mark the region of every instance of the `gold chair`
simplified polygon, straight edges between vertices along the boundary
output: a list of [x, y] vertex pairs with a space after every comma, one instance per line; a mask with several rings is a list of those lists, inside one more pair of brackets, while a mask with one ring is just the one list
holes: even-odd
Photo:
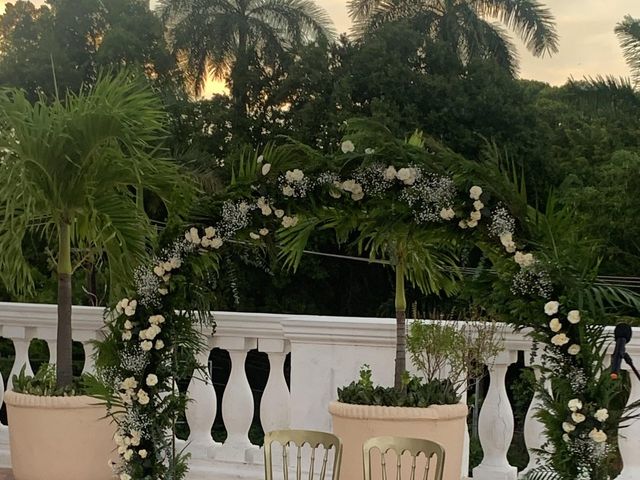
[[334, 452], [332, 475], [332, 480], [339, 480], [342, 454], [342, 444], [339, 438], [332, 434], [323, 432], [302, 430], [280, 430], [266, 433], [264, 440], [265, 474], [265, 480], [273, 480], [272, 445], [276, 443], [282, 445], [283, 469], [284, 480], [289, 480], [289, 450], [293, 444], [297, 447], [296, 458], [296, 480], [302, 480], [302, 446], [307, 443], [311, 449], [308, 480], [314, 480], [314, 472], [316, 461], [316, 451], [320, 445], [324, 450], [318, 480], [327, 480], [329, 452], [333, 446]]
[[[408, 467], [403, 468], [402, 463], [402, 458], [403, 453], [408, 451], [411, 455], [410, 480], [415, 480], [418, 478], [425, 480], [433, 478], [433, 480], [442, 480], [444, 467], [445, 455], [443, 447], [439, 444], [429, 440], [387, 436], [373, 437], [366, 441], [363, 447], [364, 471], [364, 480], [372, 480], [372, 451], [376, 449], [380, 451], [381, 463], [381, 472], [382, 480], [387, 480], [387, 466], [385, 458], [387, 452], [394, 451], [396, 455], [396, 480], [402, 480], [403, 469], [406, 472]], [[424, 476], [416, 477], [416, 471], [419, 457], [422, 452], [425, 456]], [[432, 457], [436, 456], [435, 476], [430, 478], [429, 474], [433, 471], [432, 464]]]

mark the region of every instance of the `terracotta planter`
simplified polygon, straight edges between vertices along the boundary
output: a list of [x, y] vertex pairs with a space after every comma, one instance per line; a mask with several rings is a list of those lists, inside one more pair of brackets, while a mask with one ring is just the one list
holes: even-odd
[[[328, 408], [333, 418], [333, 432], [343, 440], [343, 450], [342, 477], [348, 480], [363, 479], [363, 459], [362, 448], [365, 441], [371, 437], [389, 435], [434, 440], [444, 447], [446, 456], [444, 472], [444, 480], [460, 480], [466, 419], [468, 411], [466, 404], [446, 405], [437, 405], [426, 408], [388, 407], [346, 404], [333, 401]], [[390, 478], [395, 478], [395, 472]]]
[[6, 403], [9, 427], [12, 468], [15, 480], [111, 480], [114, 476], [108, 463], [109, 459], [117, 459], [113, 437], [116, 428], [109, 418], [105, 418], [106, 410], [96, 399], [88, 396], [64, 397], [44, 397], [17, 393], [10, 391], [3, 397]]

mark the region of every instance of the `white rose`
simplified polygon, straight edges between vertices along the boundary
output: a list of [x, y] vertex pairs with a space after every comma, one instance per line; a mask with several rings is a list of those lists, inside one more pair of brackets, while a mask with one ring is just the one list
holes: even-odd
[[261, 211], [262, 215], [266, 216], [270, 216], [272, 214], [272, 210], [270, 206], [266, 205], [262, 207], [261, 206]]
[[130, 444], [133, 446], [139, 446], [141, 441], [141, 434], [138, 430], [133, 430], [131, 433], [131, 439]]
[[168, 289], [166, 288], [158, 288], [158, 293], [161, 295], [167, 295], [168, 293]]
[[131, 300], [124, 310], [125, 315], [130, 317], [134, 315], [136, 310], [137, 305], [137, 301], [135, 300]]
[[329, 194], [332, 198], [337, 199], [341, 198], [342, 194], [338, 191], [333, 189], [329, 189]]
[[502, 234], [501, 234], [499, 238], [503, 246], [505, 246], [505, 247], [513, 241], [513, 237], [511, 233], [510, 232], [506, 232]]
[[141, 342], [140, 346], [143, 351], [149, 351], [152, 349], [153, 345], [151, 341], [145, 340], [142, 342]]
[[555, 315], [558, 311], [560, 305], [559, 302], [555, 301], [550, 301], [545, 304], [544, 309], [545, 314], [549, 316]]
[[470, 228], [474, 228], [478, 225], [478, 221], [476, 220], [469, 220], [467, 223], [468, 227]]
[[148, 374], [146, 378], [146, 385], [152, 387], [158, 384], [158, 377], [154, 374]]
[[484, 204], [479, 200], [476, 200], [473, 204], [475, 210], [481, 210], [484, 208]]
[[573, 414], [572, 412], [572, 419], [575, 424], [578, 424], [584, 422], [586, 419], [585, 415], [582, 415], [584, 414], [578, 412], [574, 412]]
[[452, 208], [448, 207], [450, 208], [445, 208], [441, 209], [440, 213], [440, 217], [445, 220], [450, 220], [454, 218], [455, 216], [455, 212]]
[[259, 230], [259, 234], [262, 236], [265, 236], [269, 234], [269, 230], [266, 228], [262, 228]]
[[417, 176], [417, 172], [415, 168], [405, 167], [398, 170], [397, 174], [397, 178], [407, 185], [411, 185], [415, 183]]
[[576, 427], [575, 426], [575, 425], [569, 422], [563, 422], [562, 427], [565, 432], [570, 433], [574, 431]]
[[124, 323], [124, 328], [128, 330], [131, 330], [133, 327], [133, 325], [131, 321], [127, 319]]
[[569, 443], [570, 441], [570, 436], [566, 433], [564, 434], [563, 434], [562, 438], [565, 443]]
[[217, 249], [219, 249], [223, 244], [223, 240], [220, 238], [213, 238], [210, 243], [212, 248]]
[[168, 283], [171, 277], [171, 274], [167, 274], [162, 277], [162, 278], [165, 283]]
[[355, 201], [358, 201], [364, 198], [364, 192], [360, 191], [360, 192], [351, 194], [351, 198]]
[[126, 331], [122, 333], [122, 339], [123, 341], [127, 341], [132, 339], [132, 332], [130, 331]]
[[256, 240], [260, 238], [260, 235], [254, 232], [250, 232], [250, 235], [249, 233], [250, 238]]
[[483, 192], [482, 188], [478, 186], [472, 186], [469, 192], [470, 194], [470, 198], [474, 200], [479, 200]]
[[155, 348], [156, 350], [160, 350], [164, 347], [164, 343], [161, 339], [157, 339], [155, 343]]
[[581, 318], [580, 313], [580, 311], [576, 310], [572, 310], [568, 313], [567, 317], [568, 321], [572, 324], [576, 324], [580, 322]]
[[284, 210], [280, 209], [276, 209], [274, 212], [275, 216], [278, 218], [282, 218], [284, 215]]
[[263, 155], [259, 155], [257, 158], [257, 163], [262, 163], [264, 159], [264, 156]]
[[127, 378], [121, 382], [121, 384], [120, 388], [125, 390], [134, 389], [136, 388], [138, 384], [135, 378], [133, 377], [129, 377]]
[[147, 457], [148, 453], [147, 451], [148, 450], [142, 449], [138, 451], [139, 456], [143, 459]]
[[345, 140], [347, 141], [342, 142], [341, 147], [342, 152], [346, 154], [350, 153], [355, 151], [355, 147], [354, 143], [350, 140]]
[[374, 154], [375, 152], [376, 151], [372, 148], [366, 148], [365, 150], [365, 154], [370, 155]]
[[[216, 233], [216, 229], [210, 226], [205, 229], [205, 236], [210, 239], [214, 237]], [[177, 260], [179, 261], [180, 260], [176, 258], [176, 260]], [[172, 264], [174, 259], [172, 259]], [[176, 265], [179, 267], [181, 265]], [[178, 268], [177, 267], [173, 267], [176, 268]]]
[[535, 263], [535, 259], [531, 253], [527, 253], [527, 254], [517, 251], [514, 256], [514, 260], [523, 268], [525, 268], [529, 267]]
[[287, 216], [284, 216], [282, 220], [282, 226], [285, 228], [289, 228], [295, 226], [298, 222], [298, 218], [295, 216], [291, 217]]
[[149, 403], [150, 399], [148, 395], [144, 390], [140, 389], [137, 394], [137, 398], [138, 402], [142, 405], [145, 405]]
[[385, 170], [383, 174], [383, 177], [385, 181], [392, 181], [396, 178], [397, 174], [397, 172], [394, 166], [390, 166], [385, 169]]
[[130, 449], [127, 449], [124, 454], [123, 457], [125, 460], [126, 461], [130, 461], [133, 455], [134, 451]]
[[271, 168], [271, 164], [267, 163], [266, 163], [262, 166], [261, 171], [262, 175], [265, 176], [268, 174]]
[[573, 412], [575, 412], [582, 409], [583, 405], [580, 399], [575, 398], [577, 399], [573, 399], [568, 402], [568, 408]]
[[286, 185], [283, 188], [282, 186], [282, 191], [283, 195], [290, 197], [292, 197], [295, 193], [295, 191], [292, 186]]
[[462, 229], [466, 229], [468, 228], [468, 224], [466, 220], [461, 220], [458, 224], [458, 226]]
[[200, 243], [200, 239], [199, 234], [197, 228], [193, 227], [189, 230], [191, 242], [192, 243], [196, 245]]
[[119, 477], [119, 480], [131, 480], [132, 477], [129, 474], [125, 473], [121, 473]]
[[472, 221], [478, 221], [481, 219], [481, 215], [482, 216], [480, 211], [473, 211], [475, 212], [471, 212], [470, 217]]
[[211, 246], [211, 241], [209, 238], [205, 237], [201, 239], [201, 245], [203, 248], [207, 248]]
[[571, 355], [578, 355], [581, 349], [580, 345], [574, 344], [572, 344], [568, 349], [568, 354]]
[[129, 301], [127, 298], [123, 298], [125, 299], [121, 299], [117, 304], [115, 308], [117, 313], [120, 314], [121, 314], [124, 312], [124, 308], [128, 305]]
[[161, 324], [165, 322], [165, 319], [163, 315], [154, 315], [149, 318], [150, 325], [151, 324], [155, 324], [156, 325]]
[[304, 177], [304, 173], [299, 169], [294, 169], [294, 170], [286, 172], [285, 177], [290, 183], [298, 182], [302, 181]]
[[342, 183], [342, 189], [348, 192], [352, 193], [356, 190], [357, 186], [357, 184], [355, 180], [347, 180]]
[[600, 422], [604, 422], [609, 418], [609, 414], [607, 409], [606, 408], [602, 408], [602, 409], [597, 410], [594, 415], [595, 418]]
[[169, 261], [165, 261], [162, 266], [166, 272], [170, 272], [172, 269], [173, 268], [170, 262]]
[[595, 428], [589, 433], [589, 437], [595, 442], [598, 443], [602, 443], [606, 441], [607, 437], [606, 433], [601, 430]]
[[558, 318], [554, 318], [550, 321], [549, 326], [552, 332], [556, 333], [560, 331], [562, 327], [562, 325], [559, 319]]
[[566, 334], [562, 333], [560, 333], [552, 337], [551, 341], [554, 345], [558, 346], [562, 346], [567, 344], [569, 341], [569, 339]]

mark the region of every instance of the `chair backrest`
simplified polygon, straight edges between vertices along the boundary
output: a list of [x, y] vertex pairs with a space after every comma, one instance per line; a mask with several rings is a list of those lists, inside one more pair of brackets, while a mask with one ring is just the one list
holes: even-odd
[[[264, 439], [265, 473], [265, 480], [273, 480], [273, 461], [272, 456], [273, 444], [280, 444], [282, 448], [282, 460], [284, 480], [289, 480], [289, 452], [294, 446], [296, 450], [296, 480], [302, 480], [303, 473], [302, 458], [302, 448], [306, 443], [311, 449], [309, 463], [308, 480], [314, 480], [317, 460], [321, 462], [317, 476], [318, 480], [327, 480], [330, 449], [334, 449], [332, 472], [332, 480], [339, 480], [342, 455], [342, 444], [339, 438], [332, 434], [324, 432], [303, 430], [279, 430], [266, 433]], [[316, 452], [321, 445], [323, 449], [322, 458], [316, 458]]]
[[[366, 441], [363, 447], [364, 473], [364, 480], [372, 480], [372, 452], [376, 449], [380, 451], [381, 463], [380, 467], [382, 480], [388, 480], [387, 464], [385, 458], [389, 451], [395, 452], [396, 458], [396, 465], [392, 468], [396, 471], [395, 480], [402, 480], [402, 473], [409, 471], [409, 480], [432, 480], [443, 480], [445, 453], [443, 447], [439, 444], [430, 440], [388, 436], [381, 437], [373, 437]], [[411, 463], [410, 467], [402, 465], [402, 458], [404, 452], [409, 452], [411, 457]], [[424, 471], [422, 475], [418, 476], [417, 470], [423, 470], [416, 467], [424, 461]], [[417, 460], [421, 453], [425, 455], [425, 460]], [[436, 459], [434, 468], [432, 460], [435, 455]]]

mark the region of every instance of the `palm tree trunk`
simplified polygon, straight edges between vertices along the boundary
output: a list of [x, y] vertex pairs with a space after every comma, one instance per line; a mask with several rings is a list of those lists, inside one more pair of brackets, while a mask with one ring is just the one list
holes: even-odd
[[72, 313], [72, 289], [71, 278], [72, 274], [71, 251], [70, 224], [63, 220], [59, 226], [58, 283], [58, 307], [57, 311], [58, 315], [57, 330], [57, 381], [58, 387], [69, 386], [72, 382], [72, 325], [71, 321]]
[[403, 387], [402, 382], [402, 378], [406, 370], [406, 307], [405, 284], [405, 270], [403, 264], [397, 264], [395, 273], [396, 277], [395, 298], [396, 322], [396, 352], [395, 365], [394, 386], [399, 392]]

